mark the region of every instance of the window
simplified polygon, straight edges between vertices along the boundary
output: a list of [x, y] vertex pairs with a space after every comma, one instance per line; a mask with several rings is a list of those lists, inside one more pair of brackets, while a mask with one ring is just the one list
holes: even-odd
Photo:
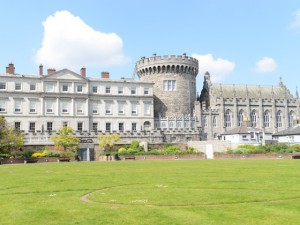
[[131, 94], [134, 95], [136, 94], [136, 87], [131, 87]]
[[124, 131], [124, 123], [119, 123], [119, 131]]
[[145, 111], [145, 115], [151, 115], [151, 109], [150, 104], [146, 104], [144, 105], [145, 109], [144, 108]]
[[247, 135], [242, 135], [242, 139], [247, 139]]
[[92, 125], [92, 129], [93, 131], [97, 131], [98, 129], [98, 123], [93, 123]]
[[46, 92], [54, 92], [54, 84], [46, 84]]
[[61, 108], [62, 111], [60, 112], [64, 113], [68, 113], [69, 111], [69, 102], [62, 102], [61, 105], [62, 110]]
[[120, 114], [124, 114], [124, 103], [119, 103], [118, 108], [118, 113]]
[[47, 122], [47, 131], [52, 131], [53, 129], [53, 123], [51, 122]]
[[133, 103], [131, 109], [131, 113], [135, 115], [137, 114], [137, 104]]
[[144, 95], [149, 95], [149, 88], [144, 88]]
[[30, 84], [30, 91], [35, 91], [36, 89], [36, 84]]
[[203, 125], [204, 127], [208, 127], [208, 121], [207, 116], [203, 116]]
[[256, 111], [254, 110], [252, 110], [250, 117], [251, 115], [251, 125], [252, 127], [256, 127], [257, 125], [257, 120]]
[[64, 92], [68, 92], [68, 85], [67, 84], [63, 84], [62, 87], [62, 91]]
[[137, 129], [137, 124], [136, 123], [132, 123], [132, 127], [131, 125], [132, 129], [132, 131], [136, 131]]
[[255, 133], [253, 132], [249, 133], [251, 134], [251, 139], [255, 139]]
[[214, 126], [216, 129], [217, 125], [217, 120], [216, 116], [213, 116], [213, 122], [212, 120], [213, 124], [213, 128]]
[[21, 101], [15, 101], [15, 111], [16, 113], [20, 113], [22, 111], [21, 106], [22, 102], [21, 104]]
[[78, 122], [77, 125], [77, 130], [79, 131], [83, 131], [83, 122]]
[[107, 102], [105, 105], [105, 113], [107, 114], [111, 114], [112, 110], [111, 109], [112, 106], [110, 105], [112, 104]]
[[15, 90], [21, 90], [21, 83], [15, 83]]
[[5, 90], [6, 88], [6, 83], [2, 82], [0, 84], [0, 90]]
[[77, 113], [82, 114], [83, 112], [83, 102], [77, 102]]
[[92, 105], [92, 112], [93, 114], [97, 114], [98, 112], [98, 103], [95, 103], [95, 101]]
[[6, 112], [6, 102], [4, 100], [0, 100], [0, 112]]
[[81, 93], [82, 91], [83, 93], [83, 86], [81, 85], [77, 85], [77, 92]]
[[110, 86], [106, 86], [105, 88], [105, 92], [106, 94], [110, 94], [111, 92], [111, 87]]
[[176, 89], [176, 80], [164, 80], [163, 83], [164, 91], [175, 91]]
[[95, 93], [97, 93], [98, 89], [97, 86], [93, 86], [92, 88], [92, 92]]
[[68, 125], [68, 122], [63, 122], [62, 126], [65, 127], [69, 126]]
[[46, 101], [46, 113], [53, 113], [54, 111], [54, 103], [52, 101], [48, 101], [47, 103]]
[[111, 123], [106, 123], [105, 126], [105, 130], [108, 132], [112, 131], [111, 130]]
[[30, 122], [29, 125], [29, 131], [34, 132], [35, 132], [35, 122]]
[[293, 127], [294, 125], [294, 115], [293, 111], [290, 111], [288, 117], [288, 121], [289, 127]]
[[270, 123], [270, 118], [269, 113], [270, 112], [266, 111], [264, 113], [264, 119], [263, 117], [264, 121], [264, 127], [269, 127], [270, 126], [269, 121]]
[[124, 88], [122, 87], [118, 87], [118, 94], [124, 94]]
[[229, 109], [227, 111], [226, 109], [225, 116], [225, 127], [231, 127], [231, 113]]
[[243, 122], [243, 110], [240, 110], [238, 114], [238, 126], [242, 126]]
[[34, 101], [30, 101], [30, 105], [29, 112], [32, 113], [36, 113], [36, 102]]
[[21, 129], [21, 122], [15, 122], [15, 130], [20, 131]]
[[277, 127], [281, 128], [282, 126], [282, 114], [280, 110], [276, 113], [276, 123]]

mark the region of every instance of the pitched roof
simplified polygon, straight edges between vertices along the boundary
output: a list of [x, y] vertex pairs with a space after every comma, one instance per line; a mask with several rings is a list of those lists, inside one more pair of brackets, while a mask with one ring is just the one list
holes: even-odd
[[282, 84], [278, 86], [272, 86], [250, 85], [236, 85], [216, 84], [212, 84], [210, 88], [212, 92], [211, 92], [213, 96], [227, 98], [232, 98], [234, 95], [239, 98], [255, 98], [255, 99], [259, 98], [270, 99], [273, 97], [276, 99], [283, 99], [287, 98], [289, 99], [294, 98], [293, 96], [286, 87]]
[[300, 126], [296, 126], [296, 127], [289, 128], [287, 129], [273, 134], [272, 136], [281, 136], [296, 135], [300, 135]]
[[247, 134], [253, 132], [259, 133], [264, 131], [263, 130], [263, 129], [256, 128], [252, 127], [248, 127], [244, 124], [242, 124], [242, 125], [232, 129], [232, 130], [227, 131], [221, 135], [225, 135], [242, 134]]

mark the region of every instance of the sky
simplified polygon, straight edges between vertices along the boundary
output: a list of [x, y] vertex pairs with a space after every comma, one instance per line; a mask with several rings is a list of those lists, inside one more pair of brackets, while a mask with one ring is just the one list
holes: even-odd
[[155, 52], [158, 56], [171, 55], [180, 55], [184, 53], [199, 60], [199, 73], [197, 77], [197, 91], [201, 91], [203, 76], [206, 71], [210, 72], [213, 82], [227, 84], [270, 85], [278, 85], [281, 76], [283, 82], [294, 95], [297, 85], [300, 92], [300, 82], [299, 78], [300, 66], [300, 0], [248, 0], [205, 0], [168, 1], [158, 0], [145, 1], [127, 0], [75, 0], [71, 1], [63, 0], [28, 0], [24, 1], [14, 0], [6, 1], [0, 0], [0, 73], [4, 73], [7, 65], [12, 61], [18, 74], [38, 74], [38, 65], [43, 64], [45, 74], [48, 67], [58, 70], [66, 68], [78, 73], [82, 67], [86, 67], [87, 77], [99, 77], [102, 71], [110, 71], [110, 77], [117, 79], [122, 77], [139, 79], [134, 73], [135, 64], [142, 56], [151, 57]]

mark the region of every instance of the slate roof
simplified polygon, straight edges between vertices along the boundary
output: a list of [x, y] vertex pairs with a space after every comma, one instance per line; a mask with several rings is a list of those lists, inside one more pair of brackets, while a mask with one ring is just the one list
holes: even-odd
[[226, 135], [241, 134], [248, 134], [252, 132], [258, 133], [262, 133], [263, 131], [263, 129], [256, 128], [252, 127], [248, 127], [244, 124], [242, 124], [242, 125], [232, 129], [233, 130], [230, 130], [222, 134], [222, 135]]
[[292, 94], [291, 95], [289, 91], [282, 83], [278, 86], [272, 86], [250, 85], [236, 85], [216, 84], [212, 84], [210, 88], [211, 90], [212, 95], [216, 97], [231, 98], [235, 95], [238, 98], [252, 98], [257, 99], [261, 97], [261, 98], [266, 99], [272, 99], [273, 96], [276, 99], [285, 99], [285, 98], [289, 99], [294, 98]]
[[300, 135], [300, 126], [296, 126], [296, 127], [289, 128], [287, 129], [273, 134], [272, 136], [281, 136], [296, 135]]

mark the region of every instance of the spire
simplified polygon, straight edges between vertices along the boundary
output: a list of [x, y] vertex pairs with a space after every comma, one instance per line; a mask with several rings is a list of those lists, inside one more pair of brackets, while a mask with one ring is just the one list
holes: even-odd
[[296, 98], [299, 99], [299, 95], [298, 90], [296, 85]]
[[233, 84], [233, 96], [236, 97], [236, 95], [235, 84]]

